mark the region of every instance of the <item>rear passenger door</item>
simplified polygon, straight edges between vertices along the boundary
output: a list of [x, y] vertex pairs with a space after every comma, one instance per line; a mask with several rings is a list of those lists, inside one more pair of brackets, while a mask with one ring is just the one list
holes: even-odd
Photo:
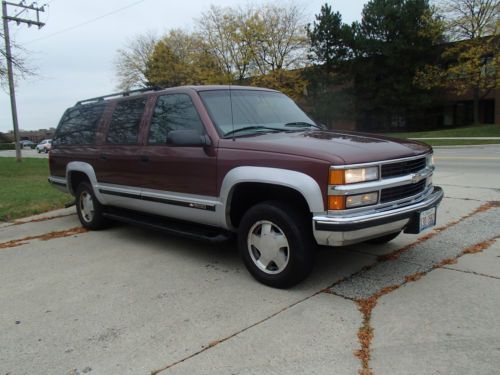
[[114, 186], [103, 186], [102, 193], [106, 194], [125, 197], [134, 198], [134, 194], [138, 200], [140, 198], [141, 170], [143, 167], [143, 162], [140, 157], [141, 143], [140, 134], [141, 124], [143, 120], [147, 97], [140, 97], [119, 101], [115, 106], [104, 138], [104, 142], [100, 148], [99, 159], [96, 168], [97, 179], [100, 185], [104, 184]]
[[206, 134], [204, 126], [190, 96], [184, 93], [158, 95], [153, 111], [145, 146], [142, 153], [144, 157], [148, 159], [147, 168], [143, 170], [142, 184], [143, 188], [143, 195], [156, 192], [173, 193], [168, 195], [175, 198], [177, 193], [181, 200], [190, 197], [185, 195], [216, 196], [216, 159], [214, 146], [177, 146], [167, 145], [169, 133], [174, 130], [196, 130], [201, 135]]

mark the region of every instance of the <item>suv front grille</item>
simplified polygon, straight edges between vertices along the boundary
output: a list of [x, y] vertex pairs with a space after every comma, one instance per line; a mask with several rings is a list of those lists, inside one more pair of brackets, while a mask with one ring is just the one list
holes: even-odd
[[420, 170], [425, 168], [426, 164], [426, 157], [417, 159], [399, 162], [388, 164], [383, 164], [381, 167], [381, 177], [383, 178], [396, 177], [405, 175], [416, 172]]
[[380, 203], [385, 203], [402, 199], [416, 195], [424, 191], [426, 186], [426, 179], [414, 184], [410, 184], [384, 189], [381, 192]]

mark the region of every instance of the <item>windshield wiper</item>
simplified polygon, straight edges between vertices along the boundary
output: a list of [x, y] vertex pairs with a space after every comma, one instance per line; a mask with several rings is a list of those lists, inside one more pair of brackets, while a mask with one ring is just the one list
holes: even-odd
[[232, 130], [224, 134], [224, 138], [228, 138], [233, 135], [240, 132], [244, 131], [253, 130], [258, 130], [278, 132], [283, 131], [282, 129], [272, 128], [274, 127], [258, 126], [246, 126], [248, 127], [244, 127]]
[[324, 129], [322, 127], [316, 124], [312, 124], [312, 123], [297, 121], [299, 122], [289, 122], [285, 124], [284, 125], [284, 126], [289, 127], [312, 127], [320, 129]]

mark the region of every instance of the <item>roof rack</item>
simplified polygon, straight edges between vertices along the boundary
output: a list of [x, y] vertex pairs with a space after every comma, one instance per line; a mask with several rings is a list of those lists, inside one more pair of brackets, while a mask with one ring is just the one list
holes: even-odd
[[153, 87], [143, 88], [141, 89], [131, 90], [100, 96], [79, 101], [74, 105], [80, 105], [89, 103], [94, 102], [98, 102], [115, 97], [124, 97], [129, 96], [132, 94], [136, 94], [143, 93], [151, 91], [156, 91], [161, 89], [163, 88], [155, 86]]

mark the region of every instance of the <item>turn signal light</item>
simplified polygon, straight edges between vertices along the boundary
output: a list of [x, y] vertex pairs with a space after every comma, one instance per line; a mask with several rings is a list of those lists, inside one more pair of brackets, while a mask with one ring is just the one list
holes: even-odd
[[341, 210], [345, 209], [345, 198], [346, 197], [342, 196], [330, 195], [332, 196], [328, 196], [328, 209], [331, 210]]
[[341, 185], [345, 184], [345, 175], [344, 170], [330, 170], [329, 179], [329, 185]]

